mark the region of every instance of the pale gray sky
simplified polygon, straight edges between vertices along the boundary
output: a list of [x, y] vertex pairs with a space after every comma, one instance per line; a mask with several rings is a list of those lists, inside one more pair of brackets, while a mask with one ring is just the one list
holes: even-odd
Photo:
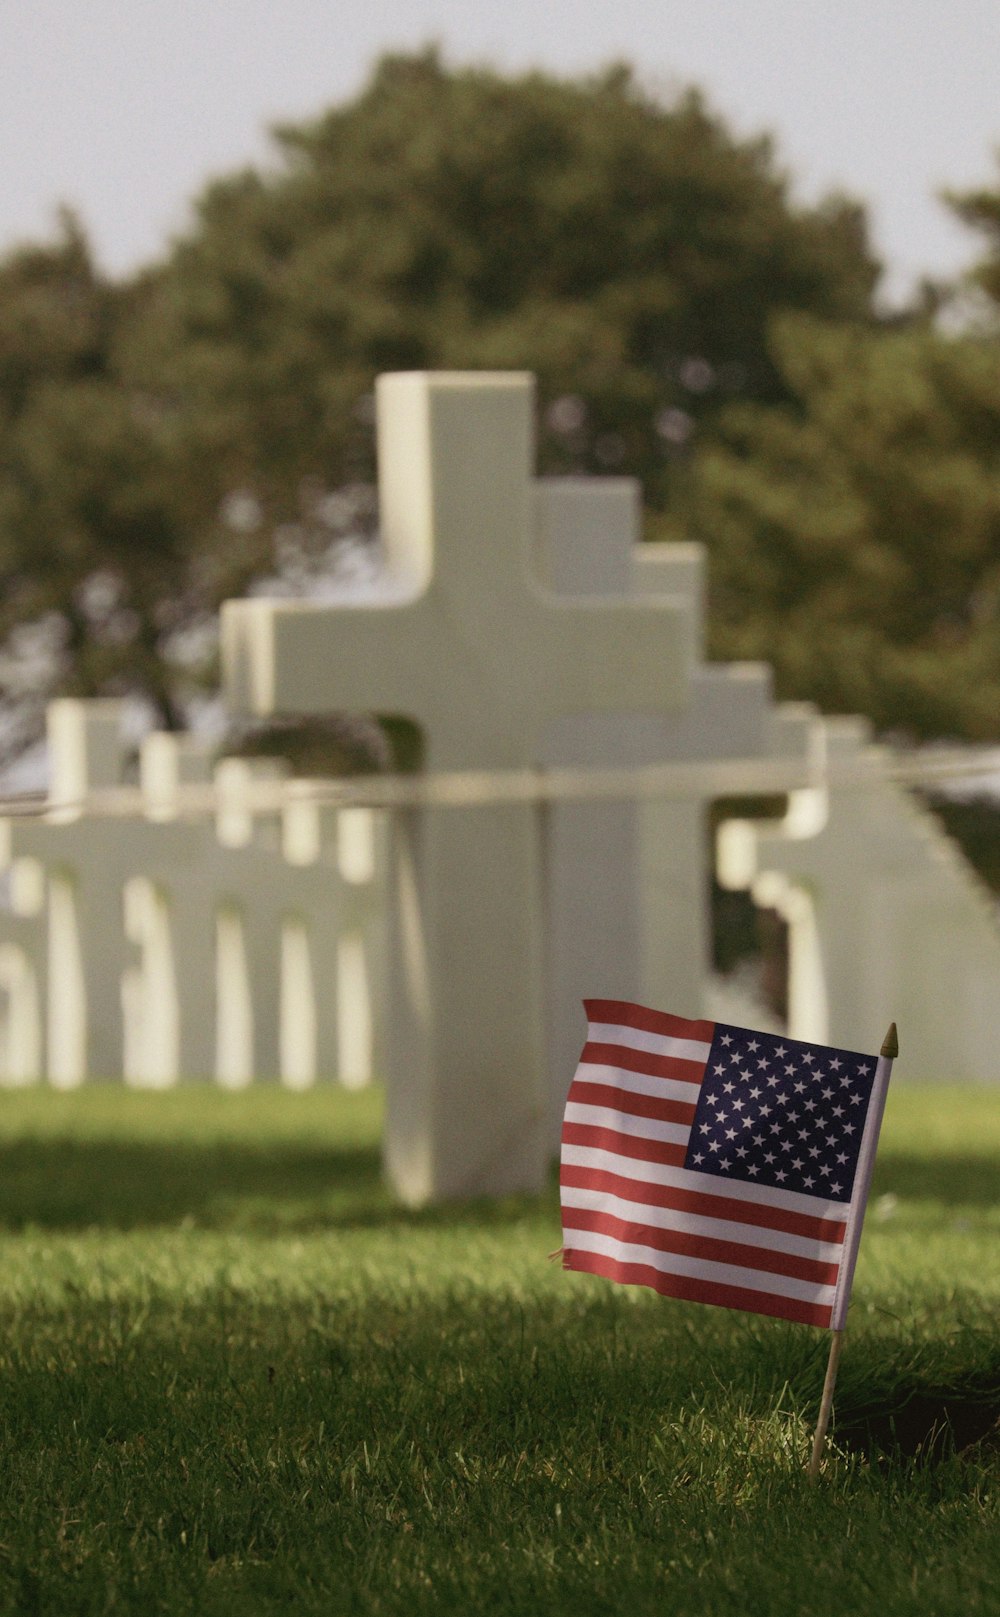
[[188, 202], [209, 176], [267, 157], [266, 126], [309, 117], [358, 90], [374, 58], [385, 49], [412, 49], [436, 37], [452, 62], [489, 61], [509, 70], [538, 65], [558, 73], [581, 73], [623, 56], [663, 87], [697, 81], [740, 133], [772, 130], [801, 197], [811, 200], [829, 188], [845, 188], [870, 203], [877, 247], [890, 268], [889, 293], [904, 294], [921, 274], [949, 275], [976, 255], [976, 243], [934, 199], [942, 184], [960, 188], [1000, 178], [993, 156], [1000, 142], [1000, 0], [784, 0], [503, 0], [503, 4], [472, 0], [0, 0], [0, 252], [23, 238], [49, 235], [60, 199], [80, 210], [104, 267], [117, 274], [157, 256], [186, 219]]

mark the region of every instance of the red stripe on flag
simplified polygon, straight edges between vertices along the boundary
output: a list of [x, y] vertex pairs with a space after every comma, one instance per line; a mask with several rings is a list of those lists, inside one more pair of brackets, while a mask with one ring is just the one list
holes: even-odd
[[615, 1086], [589, 1082], [573, 1082], [568, 1097], [568, 1102], [605, 1107], [629, 1115], [683, 1124], [691, 1124], [696, 1114], [696, 1104], [690, 1102], [633, 1093]]
[[[844, 1221], [801, 1213], [764, 1203], [759, 1203], [672, 1186], [647, 1183], [603, 1169], [565, 1165], [561, 1167], [560, 1184], [578, 1188], [610, 1192], [635, 1202], [773, 1229], [831, 1243], [842, 1244], [846, 1225]], [[680, 1165], [683, 1165], [684, 1148], [677, 1148], [681, 1152]]]
[[627, 1002], [599, 999], [587, 999], [583, 1003], [589, 1021], [606, 1024], [632, 1027], [646, 1032], [711, 1044], [717, 1025], [711, 1021], [686, 1019]]
[[580, 1058], [581, 1063], [605, 1065], [649, 1076], [660, 1077], [700, 1085], [705, 1068], [703, 1062], [653, 1054], [620, 1045], [587, 1041]]
[[742, 1268], [782, 1275], [820, 1285], [836, 1285], [840, 1265], [780, 1251], [743, 1244], [729, 1240], [627, 1221], [613, 1214], [595, 1210], [565, 1207], [562, 1214], [563, 1229], [590, 1230], [625, 1243], [647, 1246], [659, 1251], [698, 1258]]
[[562, 1265], [565, 1269], [594, 1273], [621, 1283], [642, 1285], [652, 1288], [662, 1295], [763, 1314], [827, 1328], [832, 1318], [832, 1305], [813, 1304], [771, 1293], [662, 1272], [650, 1266], [620, 1262], [605, 1255], [566, 1249]]
[[653, 1162], [663, 1165], [683, 1167], [687, 1148], [685, 1143], [677, 1143], [620, 1133], [608, 1127], [564, 1122], [562, 1134], [562, 1145], [577, 1145], [610, 1152], [639, 1161]]

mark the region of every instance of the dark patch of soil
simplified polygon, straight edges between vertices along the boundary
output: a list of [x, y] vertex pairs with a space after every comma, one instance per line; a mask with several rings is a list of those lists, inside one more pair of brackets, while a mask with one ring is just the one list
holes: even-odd
[[836, 1421], [834, 1435], [840, 1444], [875, 1461], [900, 1457], [926, 1464], [935, 1464], [955, 1454], [1000, 1453], [1000, 1389], [994, 1384], [988, 1388], [931, 1388], [897, 1389], [891, 1401], [856, 1407]]

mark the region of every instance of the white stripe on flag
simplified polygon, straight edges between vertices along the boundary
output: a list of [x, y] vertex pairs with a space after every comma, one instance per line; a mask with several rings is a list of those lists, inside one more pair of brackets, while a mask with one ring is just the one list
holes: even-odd
[[597, 1127], [606, 1127], [620, 1134], [687, 1145], [690, 1135], [690, 1125], [661, 1121], [654, 1118], [636, 1116], [617, 1109], [568, 1101], [564, 1113], [566, 1122]]
[[739, 1287], [819, 1305], [832, 1305], [836, 1288], [790, 1277], [717, 1262], [699, 1257], [686, 1257], [638, 1244], [631, 1244], [593, 1231], [574, 1230], [565, 1232], [566, 1251], [589, 1251], [602, 1254], [624, 1264], [642, 1264], [663, 1273], [683, 1275], [701, 1280]]
[[681, 1167], [674, 1167], [632, 1158], [594, 1147], [563, 1144], [561, 1156], [564, 1164], [608, 1172], [629, 1179], [691, 1190], [810, 1216], [817, 1219], [831, 1219], [846, 1223], [849, 1211], [848, 1204], [829, 1201], [805, 1194], [727, 1180], [722, 1176], [708, 1175]]
[[589, 1022], [588, 1027], [588, 1042], [613, 1044], [641, 1052], [705, 1064], [712, 1044], [660, 1034], [628, 1026]]
[[601, 1084], [632, 1094], [680, 1100], [695, 1106], [698, 1096], [698, 1087], [696, 1083], [631, 1072], [611, 1065], [581, 1062], [573, 1076], [576, 1082]]
[[562, 1206], [606, 1213], [625, 1221], [782, 1252], [824, 1262], [839, 1263], [843, 1250], [842, 1245], [774, 1229], [637, 1202], [609, 1192], [564, 1186], [561, 1193]]

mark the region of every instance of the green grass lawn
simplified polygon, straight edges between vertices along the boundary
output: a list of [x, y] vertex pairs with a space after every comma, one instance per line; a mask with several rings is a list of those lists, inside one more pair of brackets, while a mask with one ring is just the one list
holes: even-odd
[[947, 1617], [1000, 1611], [997, 1492], [1000, 1445], [986, 1430], [1000, 1409], [999, 1092], [899, 1088], [891, 1099], [842, 1365], [832, 1451], [817, 1488], [803, 1474], [829, 1340], [818, 1330], [656, 1298], [546, 1263], [559, 1238], [556, 1195], [411, 1215], [395, 1207], [378, 1180], [379, 1095], [183, 1092], [144, 1096], [112, 1090], [0, 1093], [0, 1443], [0, 1611], [23, 1613], [426, 1613], [725, 1617], [725, 1613]]

